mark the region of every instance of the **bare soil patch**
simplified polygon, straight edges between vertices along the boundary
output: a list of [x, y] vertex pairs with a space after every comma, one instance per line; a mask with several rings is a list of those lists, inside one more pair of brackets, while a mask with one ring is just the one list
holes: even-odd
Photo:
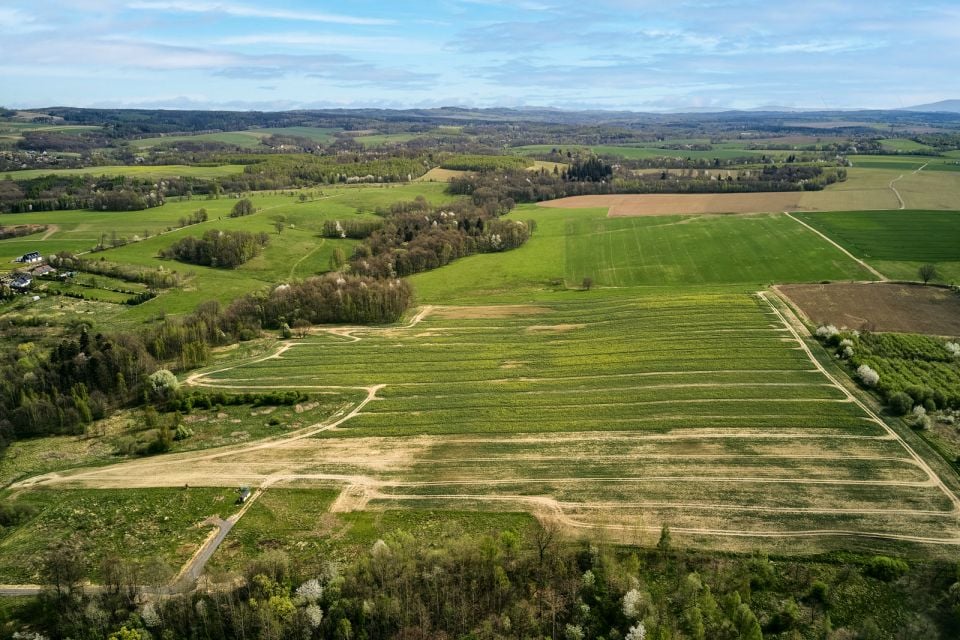
[[947, 289], [917, 285], [885, 283], [839, 283], [815, 285], [782, 285], [776, 288], [784, 295], [814, 324], [828, 323], [853, 329], [868, 329], [873, 331], [906, 332], [951, 336], [960, 334], [960, 295]]
[[481, 306], [453, 306], [437, 307], [433, 310], [433, 314], [441, 318], [450, 319], [497, 319], [518, 316], [526, 316], [544, 314], [550, 312], [549, 308], [530, 305], [503, 305]]

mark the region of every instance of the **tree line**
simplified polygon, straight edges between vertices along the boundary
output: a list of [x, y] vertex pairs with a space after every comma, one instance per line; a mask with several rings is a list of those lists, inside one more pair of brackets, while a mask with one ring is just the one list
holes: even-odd
[[469, 195], [477, 206], [490, 201], [537, 202], [579, 195], [671, 193], [735, 193], [820, 190], [829, 184], [846, 179], [846, 171], [840, 167], [826, 171], [820, 166], [776, 166], [725, 178], [708, 175], [674, 175], [665, 171], [653, 174], [636, 174], [622, 167], [618, 169], [599, 158], [574, 164], [566, 171], [512, 171], [475, 173], [455, 178], [448, 184], [448, 193], [455, 195]]
[[[665, 526], [656, 548], [639, 549], [562, 541], [555, 527], [549, 525], [481, 533], [420, 536], [404, 531], [392, 532], [341, 564], [322, 556], [300, 553], [296, 561], [277, 549], [247, 561], [235, 583], [160, 598], [144, 593], [143, 584], [161, 584], [166, 573], [157, 563], [110, 554], [102, 562], [103, 588], [90, 594], [80, 585], [93, 569], [84, 562], [83, 544], [76, 539], [50, 546], [40, 570], [45, 588], [36, 607], [20, 609], [16, 626], [30, 625], [53, 638], [128, 640], [179, 638], [186, 640], [440, 640], [458, 638], [493, 640], [760, 640], [766, 638], [956, 638], [960, 587], [956, 569], [943, 561], [913, 566], [897, 558], [845, 555], [843, 561], [772, 560], [764, 555], [702, 554], [675, 550]], [[32, 518], [28, 505], [22, 510], [8, 508], [0, 514], [14, 521]]]

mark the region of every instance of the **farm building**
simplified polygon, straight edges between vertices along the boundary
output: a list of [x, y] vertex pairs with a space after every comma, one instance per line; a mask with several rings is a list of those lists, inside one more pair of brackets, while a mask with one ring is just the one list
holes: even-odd
[[43, 259], [39, 252], [35, 251], [24, 254], [13, 261], [20, 263], [30, 264], [42, 262]]
[[42, 277], [48, 275], [54, 274], [58, 271], [56, 269], [48, 265], [42, 265], [32, 269], [31, 274], [35, 277]]
[[20, 292], [28, 291], [31, 286], [33, 278], [28, 274], [19, 273], [14, 275], [9, 285], [12, 290]]

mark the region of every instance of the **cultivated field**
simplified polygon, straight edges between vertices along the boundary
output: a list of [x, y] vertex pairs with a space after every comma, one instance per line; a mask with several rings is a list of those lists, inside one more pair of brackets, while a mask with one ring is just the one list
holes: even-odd
[[193, 454], [180, 454], [27, 480], [20, 488], [51, 486], [106, 488], [257, 485], [338, 487], [342, 490], [329, 508], [334, 513], [404, 509], [528, 511], [575, 534], [589, 532], [627, 541], [652, 543], [664, 523], [686, 541], [733, 549], [745, 547], [812, 551], [831, 547], [839, 538], [866, 536], [921, 542], [958, 543], [956, 498], [902, 440], [822, 368], [780, 313], [763, 299], [747, 294], [677, 294], [670, 296], [593, 296], [581, 300], [498, 306], [426, 307], [404, 328], [320, 330], [312, 337], [283, 344], [274, 356], [227, 362], [189, 377], [189, 385], [235, 391], [292, 388], [315, 392], [352, 390], [365, 398], [351, 409], [280, 439]]
[[890, 278], [917, 280], [918, 267], [925, 263], [935, 263], [940, 274], [935, 280], [947, 283], [960, 279], [960, 247], [956, 241], [960, 236], [960, 213], [953, 211], [900, 210], [896, 211], [835, 212], [819, 214], [803, 213], [796, 216], [825, 234], [859, 258], [863, 259]]
[[822, 191], [727, 194], [645, 194], [577, 196], [542, 203], [541, 206], [553, 208], [607, 208], [611, 217], [624, 217], [671, 214], [700, 214], [749, 213], [799, 211], [819, 212], [904, 209], [954, 210], [960, 193], [960, 174], [945, 171], [929, 172], [929, 167], [919, 170], [922, 165], [903, 161], [902, 166], [891, 168], [864, 168], [859, 165], [848, 170], [848, 180], [829, 186]]
[[586, 276], [598, 287], [665, 287], [729, 284], [740, 284], [755, 290], [776, 282], [817, 282], [823, 280], [872, 280], [874, 276], [835, 246], [783, 214], [728, 216], [677, 216], [608, 218], [604, 209], [554, 209], [525, 204], [510, 215], [537, 221], [537, 231], [524, 248], [506, 253], [470, 256], [438, 271], [419, 274], [411, 278], [420, 301], [433, 303], [474, 302], [481, 299], [516, 300], [548, 291], [580, 286]]
[[892, 283], [837, 283], [810, 285], [784, 285], [777, 287], [814, 324], [827, 324], [859, 330], [902, 332], [950, 336], [960, 335], [960, 296], [947, 289]]

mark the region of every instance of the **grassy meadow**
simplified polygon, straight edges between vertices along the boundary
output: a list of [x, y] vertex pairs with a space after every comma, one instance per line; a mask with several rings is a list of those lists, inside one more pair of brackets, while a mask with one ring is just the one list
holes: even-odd
[[78, 540], [88, 559], [91, 579], [98, 580], [102, 575], [102, 563], [110, 557], [124, 557], [138, 562], [145, 567], [144, 577], [149, 580], [154, 576], [160, 584], [172, 577], [197, 549], [212, 528], [201, 523], [212, 516], [226, 517], [235, 511], [235, 490], [222, 488], [195, 488], [181, 489], [109, 490], [37, 490], [12, 498], [13, 504], [31, 506], [34, 513], [25, 523], [13, 528], [0, 529], [0, 584], [36, 584], [42, 579], [39, 573], [43, 554], [48, 545], [68, 539]]

